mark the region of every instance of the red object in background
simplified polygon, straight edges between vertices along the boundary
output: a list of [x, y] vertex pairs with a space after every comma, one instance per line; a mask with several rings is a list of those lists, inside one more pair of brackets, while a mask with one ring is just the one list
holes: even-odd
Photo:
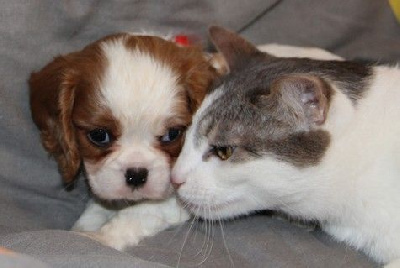
[[184, 35], [178, 35], [176, 36], [175, 37], [175, 41], [178, 45], [183, 46], [189, 46], [191, 45], [191, 41], [190, 43], [188, 36]]

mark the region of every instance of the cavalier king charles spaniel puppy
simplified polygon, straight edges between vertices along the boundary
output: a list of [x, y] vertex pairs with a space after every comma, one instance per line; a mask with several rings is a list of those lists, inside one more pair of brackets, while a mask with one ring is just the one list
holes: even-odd
[[[63, 182], [71, 185], [81, 172], [85, 174], [93, 196], [85, 211], [74, 225], [73, 230], [120, 250], [138, 243], [142, 237], [153, 235], [169, 226], [181, 223], [189, 218], [188, 214], [176, 201], [170, 182], [170, 170], [181, 149], [185, 130], [191, 123], [192, 116], [200, 104], [207, 90], [218, 75], [209, 57], [198, 48], [193, 46], [180, 46], [168, 38], [121, 33], [105, 37], [87, 46], [80, 51], [57, 57], [40, 71], [32, 74], [29, 81], [32, 117], [39, 129], [43, 147], [56, 159]], [[122, 209], [111, 208], [109, 200], [129, 200], [135, 203]]]

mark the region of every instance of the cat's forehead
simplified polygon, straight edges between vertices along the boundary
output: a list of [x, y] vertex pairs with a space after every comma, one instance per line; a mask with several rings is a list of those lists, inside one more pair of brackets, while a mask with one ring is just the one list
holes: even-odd
[[279, 131], [279, 136], [283, 136], [284, 132], [288, 132], [288, 125], [283, 122], [275, 121], [273, 112], [261, 111], [256, 106], [251, 103], [251, 97], [245, 94], [239, 92], [231, 94], [227, 92], [228, 89], [226, 84], [222, 84], [216, 91], [216, 95], [212, 96], [212, 101], [207, 103], [207, 107], [202, 111], [200, 116], [197, 121], [195, 138], [196, 144], [205, 137], [210, 145], [225, 145], [248, 146], [253, 143], [257, 137], [274, 137]]
[[331, 83], [340, 85], [340, 89], [354, 104], [365, 95], [367, 89], [367, 85], [372, 74], [372, 70], [371, 66], [350, 61], [340, 61], [334, 60], [330, 61], [324, 60], [318, 60], [306, 58], [281, 58], [268, 56], [263, 52], [249, 58], [241, 64], [225, 78], [224, 83], [226, 86], [226, 94], [236, 94], [240, 92], [250, 93], [256, 89], [268, 90], [271, 83], [275, 80], [281, 77], [301, 74], [305, 74], [323, 78], [327, 80]]
[[251, 102], [253, 97], [262, 91], [263, 94], [268, 93], [271, 82], [279, 75], [275, 72], [271, 72], [269, 65], [260, 57], [246, 63], [244, 67], [234, 71], [226, 76], [222, 82], [205, 100], [198, 119], [196, 131], [198, 138], [205, 136], [221, 142], [251, 129], [255, 129], [262, 122], [274, 121], [271, 114], [267, 112], [258, 110]]

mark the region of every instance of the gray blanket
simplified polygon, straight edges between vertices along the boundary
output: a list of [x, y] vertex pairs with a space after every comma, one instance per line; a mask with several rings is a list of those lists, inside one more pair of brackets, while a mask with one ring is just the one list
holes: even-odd
[[212, 226], [202, 222], [191, 223], [168, 230], [145, 240], [137, 246], [122, 253], [67, 231], [82, 212], [88, 197], [84, 181], [81, 177], [77, 190], [70, 192], [64, 191], [55, 163], [41, 147], [37, 130], [31, 121], [28, 100], [27, 79], [31, 71], [40, 69], [56, 55], [73, 51], [107, 34], [116, 32], [150, 30], [160, 32], [194, 34], [207, 47], [206, 31], [209, 24], [218, 24], [240, 32], [256, 44], [271, 42], [305, 46], [320, 46], [348, 58], [360, 57], [384, 62], [400, 60], [400, 27], [386, 1], [368, 0], [337, 1], [319, 0], [200, 0], [136, 0], [89, 0], [85, 1], [71, 0], [0, 0], [0, 245], [21, 253], [21, 255], [0, 255], [0, 267], [17, 267], [27, 259], [31, 266], [44, 267], [158, 267], [178, 266], [225, 267], [373, 267], [377, 265], [362, 254], [349, 247], [334, 241], [320, 231], [302, 228], [266, 214], [259, 214]]

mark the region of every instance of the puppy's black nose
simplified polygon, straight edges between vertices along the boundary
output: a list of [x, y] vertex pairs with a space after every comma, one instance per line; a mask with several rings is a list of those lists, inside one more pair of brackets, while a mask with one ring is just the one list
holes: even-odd
[[148, 169], [144, 168], [130, 168], [126, 170], [125, 176], [127, 185], [133, 188], [137, 188], [142, 186], [146, 183], [148, 174]]

